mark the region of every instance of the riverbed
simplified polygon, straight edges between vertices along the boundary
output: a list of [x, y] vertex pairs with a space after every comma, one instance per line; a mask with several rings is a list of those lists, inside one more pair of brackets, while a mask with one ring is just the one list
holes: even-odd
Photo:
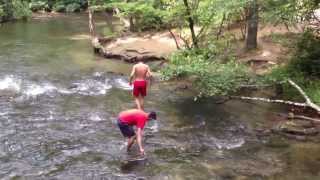
[[[238, 180], [251, 179], [288, 179], [320, 179], [320, 144], [312, 142], [300, 142], [276, 135], [259, 136], [255, 129], [273, 120], [277, 113], [286, 112], [286, 107], [270, 104], [235, 101], [217, 104], [214, 99], [202, 99], [195, 102], [191, 93], [175, 90], [173, 82], [158, 82], [152, 86], [145, 105], [147, 111], [155, 110], [158, 114], [158, 121], [150, 123], [146, 128], [144, 141], [147, 159], [142, 161], [128, 162], [127, 159], [138, 153], [137, 149], [127, 155], [125, 141], [116, 125], [116, 117], [120, 111], [135, 107], [131, 94], [131, 88], [128, 84], [128, 76], [132, 65], [118, 60], [106, 60], [93, 54], [88, 34], [87, 16], [83, 14], [33, 19], [27, 22], [11, 22], [0, 26], [0, 173], [1, 179], [145, 179], [191, 179], [234, 179]], [[101, 18], [97, 23], [99, 32], [110, 32], [113, 28]]]

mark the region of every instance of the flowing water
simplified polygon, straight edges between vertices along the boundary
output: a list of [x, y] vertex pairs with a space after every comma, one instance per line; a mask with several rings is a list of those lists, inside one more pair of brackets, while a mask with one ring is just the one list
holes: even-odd
[[[150, 94], [146, 99], [146, 109], [158, 111], [159, 121], [150, 123], [146, 128], [144, 141], [148, 159], [143, 161], [127, 162], [126, 160], [138, 151], [127, 154], [125, 150], [125, 141], [116, 125], [116, 116], [119, 111], [134, 107], [127, 78], [131, 65], [119, 61], [102, 59], [93, 55], [87, 35], [87, 17], [80, 14], [46, 19], [40, 19], [23, 22], [8, 23], [0, 26], [0, 179], [129, 179], [242, 179], [320, 179], [320, 145], [315, 143], [292, 142], [279, 136], [260, 137], [255, 134], [254, 128], [270, 120], [274, 113], [282, 111], [284, 107], [266, 104], [247, 103], [233, 100], [223, 104], [215, 104], [213, 100], [202, 100], [194, 102], [191, 96], [173, 91], [170, 83], [157, 83], [151, 89]], [[98, 25], [101, 31], [110, 31], [102, 20]]]

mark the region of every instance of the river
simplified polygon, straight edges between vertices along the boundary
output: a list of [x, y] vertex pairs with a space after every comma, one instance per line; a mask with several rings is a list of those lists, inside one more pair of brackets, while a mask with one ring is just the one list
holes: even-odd
[[[121, 111], [135, 106], [132, 98], [127, 76], [132, 65], [119, 61], [102, 59], [94, 55], [88, 39], [87, 15], [78, 14], [48, 18], [33, 19], [27, 22], [11, 22], [0, 26], [0, 179], [7, 179], [116, 179], [157, 179], [161, 180], [200, 179], [234, 179], [238, 180], [253, 179], [320, 179], [320, 145], [316, 143], [292, 141], [278, 135], [260, 136], [256, 134], [255, 128], [271, 121], [277, 112], [285, 111], [285, 107], [275, 105], [234, 101], [229, 101], [223, 104], [217, 104], [211, 99], [194, 101], [192, 96], [174, 91], [170, 83], [157, 82], [151, 89], [145, 105], [147, 111], [154, 110], [158, 113], [158, 121], [151, 123], [146, 127], [144, 140], [147, 159], [143, 161], [130, 162], [126, 161], [136, 150], [128, 155], [125, 150], [125, 141], [116, 125], [116, 115]], [[110, 32], [106, 23], [100, 20], [97, 24], [100, 32]]]

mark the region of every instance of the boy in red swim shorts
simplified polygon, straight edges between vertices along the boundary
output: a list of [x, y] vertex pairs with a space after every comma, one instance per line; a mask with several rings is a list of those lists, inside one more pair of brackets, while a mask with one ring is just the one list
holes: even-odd
[[130, 85], [134, 84], [133, 85], [133, 95], [135, 99], [135, 103], [136, 103], [138, 109], [143, 110], [144, 108], [144, 98], [147, 94], [147, 80], [150, 79], [151, 79], [152, 75], [149, 66], [143, 63], [144, 62], [139, 62], [133, 66], [132, 71], [130, 75]]

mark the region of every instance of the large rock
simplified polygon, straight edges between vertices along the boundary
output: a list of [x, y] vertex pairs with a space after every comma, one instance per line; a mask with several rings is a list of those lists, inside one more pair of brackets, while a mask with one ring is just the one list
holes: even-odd
[[142, 37], [140, 36], [128, 36], [116, 39], [105, 41], [103, 39], [99, 39], [100, 44], [94, 43], [95, 52], [107, 58], [118, 59], [126, 61], [132, 63], [139, 61], [143, 61], [145, 62], [150, 61], [165, 60], [172, 53], [177, 50], [174, 40], [169, 33], [160, 33], [153, 35], [147, 35]]

